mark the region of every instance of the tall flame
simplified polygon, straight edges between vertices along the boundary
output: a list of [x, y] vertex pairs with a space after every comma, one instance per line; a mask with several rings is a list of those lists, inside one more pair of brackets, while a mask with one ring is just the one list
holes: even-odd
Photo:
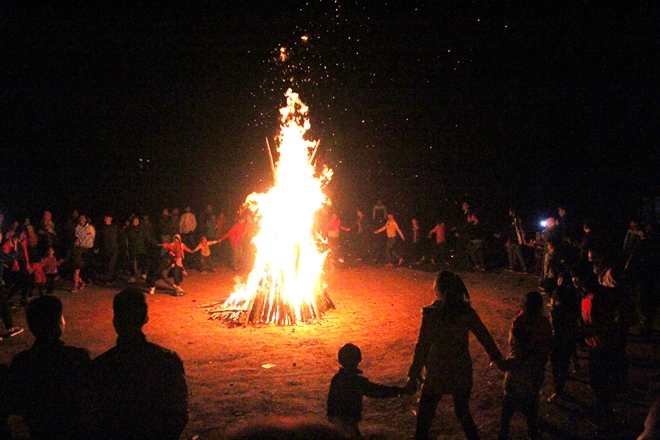
[[259, 233], [252, 239], [256, 249], [254, 265], [245, 282], [237, 286], [220, 310], [224, 312], [224, 319], [242, 323], [274, 323], [286, 325], [318, 318], [333, 305], [323, 286], [321, 278], [327, 252], [320, 249], [320, 236], [315, 232], [314, 221], [316, 213], [329, 201], [323, 191], [332, 176], [332, 171], [325, 167], [317, 173], [315, 169], [315, 153], [319, 145], [318, 141], [305, 141], [305, 134], [309, 130], [308, 107], [302, 103], [298, 95], [290, 89], [286, 92], [287, 106], [280, 109], [280, 128], [277, 151], [279, 155], [277, 163], [273, 163], [274, 184], [267, 193], [252, 193], [246, 198], [245, 206], [254, 213]]

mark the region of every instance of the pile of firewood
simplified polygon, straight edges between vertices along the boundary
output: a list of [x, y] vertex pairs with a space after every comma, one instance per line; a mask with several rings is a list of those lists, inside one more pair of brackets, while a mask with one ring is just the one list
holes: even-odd
[[336, 308], [326, 289], [319, 289], [313, 296], [313, 303], [302, 303], [298, 314], [280, 292], [273, 292], [259, 291], [248, 301], [238, 304], [230, 304], [217, 302], [200, 306], [208, 309], [209, 319], [222, 321], [229, 326], [273, 324], [280, 325], [294, 325], [302, 323], [308, 323], [318, 319], [329, 310]]

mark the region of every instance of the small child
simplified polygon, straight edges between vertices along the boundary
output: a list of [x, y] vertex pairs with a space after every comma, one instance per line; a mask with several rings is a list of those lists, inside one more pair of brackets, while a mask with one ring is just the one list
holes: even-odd
[[405, 389], [401, 387], [384, 385], [375, 383], [363, 376], [361, 371], [357, 368], [362, 359], [361, 351], [355, 344], [347, 343], [338, 351], [338, 358], [341, 369], [333, 376], [330, 386], [327, 403], [327, 412], [328, 420], [337, 426], [348, 439], [362, 439], [358, 426], [362, 413], [362, 402], [363, 396], [374, 398], [386, 398], [395, 397], [406, 393]]
[[62, 260], [56, 260], [54, 248], [49, 247], [47, 251], [47, 255], [43, 258], [43, 269], [45, 273], [46, 277], [46, 294], [51, 294], [54, 292], [55, 284], [58, 274], [58, 266], [62, 264]]
[[200, 273], [206, 273], [208, 269], [208, 271], [217, 272], [213, 265], [211, 260], [212, 256], [210, 246], [214, 245], [220, 242], [219, 240], [214, 240], [210, 241], [204, 236], [202, 236], [200, 242], [192, 251], [193, 253], [199, 251], [200, 251], [201, 262], [200, 263]]
[[31, 297], [34, 286], [38, 289], [39, 296], [43, 296], [46, 285], [47, 279], [46, 275], [44, 271], [44, 262], [42, 258], [38, 258], [31, 264], [32, 285], [30, 288], [30, 292], [28, 296]]

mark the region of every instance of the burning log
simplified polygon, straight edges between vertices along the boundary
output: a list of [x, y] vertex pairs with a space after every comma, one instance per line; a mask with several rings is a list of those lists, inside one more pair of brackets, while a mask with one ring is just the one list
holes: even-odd
[[272, 299], [265, 291], [261, 291], [251, 298], [245, 308], [239, 307], [229, 307], [222, 305], [209, 309], [209, 319], [222, 321], [230, 325], [260, 325], [270, 323], [278, 325], [295, 325], [303, 322], [307, 323], [321, 318], [329, 310], [336, 308], [326, 289], [321, 289], [313, 298], [315, 302], [303, 304], [297, 314], [293, 305], [287, 302], [285, 296], [277, 293]]

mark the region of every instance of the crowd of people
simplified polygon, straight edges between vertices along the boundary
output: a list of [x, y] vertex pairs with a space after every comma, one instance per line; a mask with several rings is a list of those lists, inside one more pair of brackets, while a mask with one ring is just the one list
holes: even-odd
[[322, 231], [330, 244], [331, 258], [342, 265], [349, 260], [383, 263], [387, 266], [401, 265], [432, 271], [444, 269], [478, 271], [505, 271], [538, 276], [541, 290], [549, 292], [556, 286], [558, 274], [587, 264], [596, 259], [602, 263], [625, 268], [628, 275], [650, 272], [646, 268], [658, 261], [650, 253], [656, 241], [653, 220], [642, 225], [637, 219], [630, 219], [630, 228], [617, 234], [588, 219], [577, 222], [569, 214], [566, 206], [559, 206], [556, 212], [537, 224], [523, 221], [513, 206], [503, 212], [487, 215], [463, 201], [459, 216], [446, 213], [430, 220], [408, 215], [409, 225], [402, 224], [380, 199], [373, 208], [371, 217], [358, 209], [352, 218], [342, 219], [337, 212], [333, 213]]
[[[624, 287], [626, 280], [620, 279], [615, 283], [612, 274], [602, 278], [598, 264], [592, 260], [573, 268], [570, 274], [562, 272], [550, 294], [549, 305], [540, 291], [531, 291], [526, 294], [520, 311], [511, 322], [509, 337], [509, 354], [504, 356], [471, 304], [469, 293], [460, 276], [448, 270], [440, 270], [433, 285], [437, 300], [423, 310], [422, 320], [406, 385], [402, 387], [374, 383], [364, 377], [358, 367], [362, 357], [360, 349], [349, 342], [339, 350], [338, 360], [341, 367], [331, 381], [327, 402], [327, 417], [339, 433], [335, 438], [359, 439], [363, 397], [384, 398], [415, 394], [421, 385], [414, 439], [428, 440], [436, 410], [443, 396], [450, 395], [453, 399], [454, 411], [468, 440], [480, 439], [478, 429], [472, 417], [469, 404], [473, 382], [473, 368], [468, 337], [471, 332], [487, 352], [493, 364], [505, 372], [498, 439], [507, 440], [512, 418], [516, 411], [524, 414], [530, 439], [541, 439], [542, 426], [539, 416], [541, 391], [545, 378], [546, 364], [551, 363], [554, 391], [547, 402], [554, 403], [567, 397], [565, 388], [571, 362], [577, 367], [577, 349], [580, 344], [589, 350], [588, 368], [589, 384], [594, 394], [593, 420], [598, 426], [599, 438], [609, 438], [614, 421], [613, 400], [617, 393], [625, 392], [629, 386], [627, 374], [626, 343], [629, 328], [635, 321], [630, 299], [631, 286]], [[660, 435], [660, 420], [658, 416], [660, 395], [657, 391], [638, 440], [658, 439]], [[549, 317], [545, 313], [546, 305], [550, 306]]]
[[[351, 343], [339, 350], [340, 370], [330, 383], [327, 418], [343, 438], [359, 438], [363, 397], [384, 398], [421, 391], [415, 439], [427, 439], [440, 399], [447, 394], [453, 396], [455, 412], [468, 439], [480, 438], [469, 407], [473, 377], [467, 334], [474, 334], [496, 366], [505, 371], [499, 439], [508, 439], [509, 425], [515, 410], [525, 414], [530, 438], [539, 438], [539, 393], [544, 380], [546, 363], [550, 362], [554, 391], [549, 402], [564, 400], [570, 367], [577, 363], [577, 347], [584, 346], [589, 352], [588, 371], [596, 421], [604, 427], [613, 420], [613, 398], [628, 386], [626, 347], [629, 330], [634, 326], [648, 339], [654, 329], [659, 301], [658, 245], [652, 222], [642, 225], [634, 219], [621, 237], [609, 236], [587, 219], [577, 228], [562, 205], [541, 230], [530, 236], [515, 209], [509, 207], [506, 218], [496, 226], [485, 227], [480, 211], [463, 202], [461, 219], [452, 224], [441, 217], [424, 229], [417, 218], [411, 218], [410, 227], [401, 227], [381, 199], [367, 216], [359, 209], [353, 220], [345, 222], [333, 211], [319, 229], [336, 264], [359, 262], [429, 268], [439, 273], [433, 287], [438, 300], [424, 309], [419, 335], [405, 387], [371, 383], [358, 368], [362, 352]], [[29, 331], [36, 337], [33, 347], [15, 357], [7, 373], [0, 397], [0, 422], [17, 413], [26, 418], [33, 438], [93, 438], [154, 438], [178, 438], [187, 422], [187, 391], [182, 361], [173, 352], [147, 342], [141, 328], [148, 318], [144, 293], [154, 293], [158, 284], [176, 295], [184, 294], [182, 285], [188, 271], [213, 272], [220, 263], [238, 271], [247, 259], [246, 248], [255, 225], [252, 216], [243, 212], [232, 225], [209, 204], [199, 220], [188, 205], [180, 216], [178, 209], [165, 208], [153, 224], [148, 214], [127, 216], [120, 225], [107, 213], [98, 229], [85, 214], [75, 213], [58, 228], [48, 210], [36, 226], [29, 219], [5, 225], [1, 214], [0, 313], [9, 338], [23, 331], [13, 323], [10, 301], [16, 295], [25, 308]], [[122, 273], [127, 283], [144, 283], [146, 290], [128, 289], [115, 296], [113, 324], [119, 336], [116, 347], [92, 361], [85, 350], [68, 347], [60, 340], [64, 327], [62, 303], [52, 294], [60, 277], [68, 277], [74, 294], [91, 282], [114, 286]], [[504, 357], [470, 303], [470, 296], [457, 271], [484, 271], [494, 269], [538, 276], [538, 290], [527, 293], [520, 313], [511, 321], [509, 355]], [[3, 435], [11, 436], [5, 422]]]
[[[150, 293], [154, 293], [157, 281], [161, 280], [164, 288], [176, 295], [185, 294], [181, 285], [188, 270], [194, 269], [201, 273], [214, 272], [218, 265], [226, 263], [237, 271], [243, 263], [245, 235], [250, 230], [245, 225], [249, 215], [241, 215], [232, 226], [222, 213], [216, 213], [209, 204], [198, 219], [187, 205], [181, 215], [178, 208], [164, 208], [155, 221], [146, 213], [128, 215], [118, 219], [111, 212], [101, 215], [102, 222], [93, 222], [88, 215], [74, 210], [68, 219], [56, 226], [50, 211], [44, 211], [40, 221], [34, 224], [27, 218], [6, 223], [4, 214], [0, 213], [0, 281], [9, 300], [15, 296], [20, 297], [19, 305], [25, 306], [34, 293], [51, 294], [55, 288], [56, 282], [65, 279], [71, 283], [70, 291], [76, 293], [92, 282], [110, 286], [114, 285], [122, 275], [130, 284], [145, 280]], [[8, 320], [4, 320], [8, 330], [12, 327]]]
[[[441, 273], [435, 283], [438, 301], [424, 310], [420, 334], [406, 389], [373, 384], [365, 379], [347, 379], [349, 373], [359, 378], [359, 352], [347, 345], [353, 354], [350, 362], [340, 357], [341, 373], [334, 379], [328, 403], [328, 417], [337, 420], [338, 383], [361, 390], [346, 391], [346, 396], [390, 397], [413, 390], [422, 380], [422, 367], [426, 372], [417, 418], [416, 439], [427, 439], [438, 402], [445, 393], [453, 395], [455, 412], [469, 440], [479, 437], [469, 412], [469, 396], [472, 383], [471, 363], [467, 349], [467, 333], [473, 332], [497, 366], [506, 371], [499, 439], [508, 439], [509, 425], [515, 410], [525, 414], [530, 438], [539, 438], [539, 394], [544, 380], [546, 363], [550, 361], [554, 392], [547, 401], [554, 403], [567, 398], [565, 387], [571, 366], [578, 368], [578, 346], [589, 351], [588, 371], [589, 384], [594, 393], [594, 420], [604, 430], [613, 420], [613, 400], [616, 395], [629, 389], [626, 346], [630, 329], [634, 327], [646, 341], [651, 337], [660, 304], [660, 253], [653, 220], [641, 225], [637, 219], [630, 220], [628, 231], [617, 235], [600, 228], [589, 219], [575, 224], [565, 206], [559, 206], [555, 215], [545, 218], [541, 230], [528, 235], [514, 207], [508, 209], [507, 220], [485, 227], [481, 213], [466, 202], [462, 204], [462, 220], [451, 224], [440, 218], [428, 230], [422, 230], [418, 218], [412, 218], [409, 228], [401, 228], [381, 200], [374, 205], [370, 227], [362, 211], [358, 211], [353, 226], [340, 229], [341, 221], [333, 215], [334, 241], [342, 230], [348, 234], [344, 252], [336, 242], [331, 250], [341, 254], [340, 264], [348, 254], [361, 261], [366, 255], [389, 266], [406, 264], [412, 267], [428, 266]], [[469, 297], [461, 282], [450, 288], [447, 280], [453, 277], [446, 269], [482, 271], [492, 270], [534, 275], [538, 278], [538, 291], [528, 292], [521, 312], [512, 322], [510, 336], [510, 355], [504, 360], [486, 329], [469, 306]], [[351, 438], [359, 438], [357, 400], [353, 397], [354, 404], [346, 403], [345, 418], [337, 424]], [[649, 414], [644, 439], [657, 437], [657, 399]], [[380, 251], [360, 234], [370, 229], [376, 234], [386, 232], [387, 239]], [[550, 309], [549, 317], [543, 314], [546, 307]]]
[[[371, 382], [358, 367], [363, 358], [359, 347], [348, 342], [338, 352], [339, 371], [330, 380], [327, 402], [328, 425], [313, 423], [300, 424], [291, 421], [252, 425], [231, 435], [233, 439], [300, 438], [315, 432], [323, 439], [359, 439], [364, 397], [385, 398], [415, 394], [422, 385], [414, 439], [428, 440], [438, 404], [445, 395], [452, 396], [455, 413], [468, 439], [479, 439], [478, 428], [472, 417], [469, 404], [473, 382], [473, 366], [469, 345], [469, 333], [473, 334], [496, 366], [505, 372], [498, 440], [508, 439], [510, 422], [516, 410], [524, 414], [530, 439], [540, 439], [539, 402], [547, 362], [551, 361], [556, 393], [550, 399], [562, 398], [568, 364], [581, 337], [590, 348], [589, 371], [598, 421], [606, 424], [612, 416], [611, 400], [624, 377], [620, 348], [625, 324], [617, 324], [609, 307], [621, 302], [586, 274], [573, 277], [574, 293], [562, 279], [552, 297], [550, 318], [544, 315], [544, 299], [539, 292], [531, 291], [526, 294], [520, 311], [511, 322], [508, 356], [504, 356], [471, 304], [470, 295], [460, 276], [448, 270], [438, 272], [433, 287], [437, 300], [424, 308], [418, 337], [405, 386], [393, 386]], [[17, 354], [1, 376], [0, 389], [0, 437], [11, 439], [12, 434], [8, 419], [13, 414], [23, 417], [33, 439], [72, 438], [113, 439], [178, 439], [187, 423], [187, 387], [183, 363], [176, 353], [148, 341], [141, 328], [148, 320], [148, 309], [144, 292], [136, 289], [126, 289], [115, 295], [113, 302], [113, 324], [118, 336], [116, 346], [92, 360], [87, 350], [65, 345], [61, 339], [65, 326], [62, 301], [55, 296], [45, 295], [30, 301], [26, 309], [27, 326], [36, 340], [31, 348]], [[657, 400], [649, 413], [641, 440], [657, 438]], [[577, 303], [572, 296], [582, 290], [582, 313], [571, 310]], [[573, 328], [573, 339], [567, 340], [565, 330]]]

